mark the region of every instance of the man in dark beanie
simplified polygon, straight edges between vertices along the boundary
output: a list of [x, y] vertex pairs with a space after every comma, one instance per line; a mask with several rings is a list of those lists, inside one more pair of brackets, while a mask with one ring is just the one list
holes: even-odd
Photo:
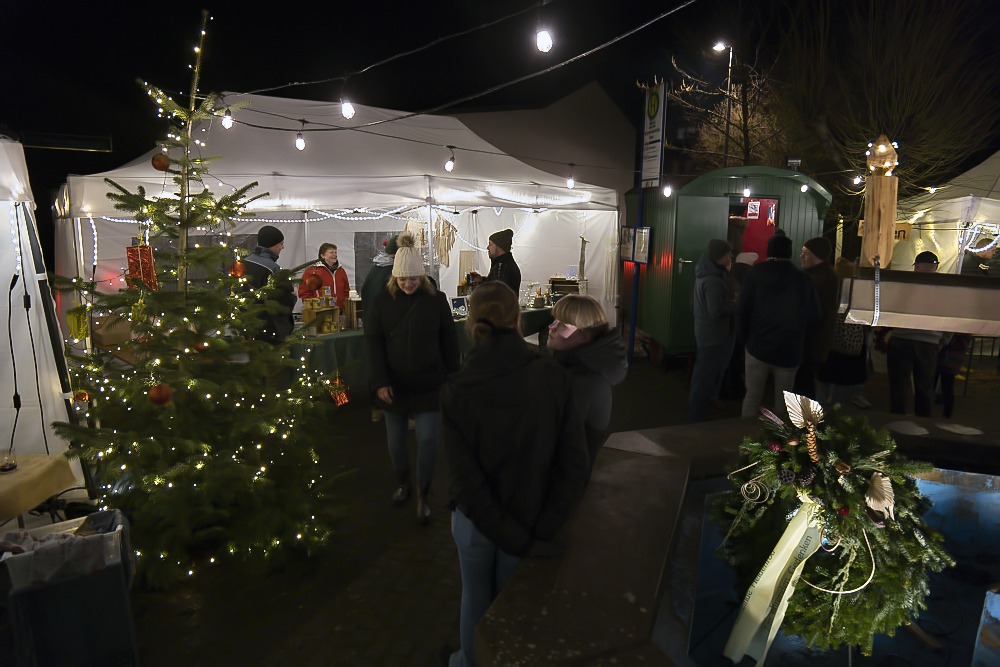
[[832, 252], [832, 245], [824, 237], [816, 237], [804, 242], [800, 253], [801, 267], [813, 282], [819, 299], [822, 313], [822, 319], [807, 329], [803, 358], [796, 375], [794, 389], [795, 393], [816, 399], [816, 374], [819, 368], [826, 360], [832, 346], [834, 330], [836, 324], [839, 284], [837, 275], [830, 263]]
[[775, 395], [774, 409], [780, 416], [786, 413], [783, 391], [792, 391], [797, 368], [802, 362], [806, 329], [821, 319], [821, 310], [816, 290], [811, 279], [791, 263], [792, 241], [779, 229], [767, 244], [768, 259], [755, 265], [749, 272], [740, 290], [737, 302], [737, 324], [740, 335], [746, 346], [746, 360], [745, 365], [746, 391], [741, 416], [757, 416], [769, 375], [773, 377]]
[[[280, 270], [277, 260], [284, 246], [284, 235], [277, 227], [266, 225], [258, 229], [256, 249], [244, 259], [248, 287], [257, 290], [263, 288], [272, 274]], [[293, 330], [292, 312], [297, 300], [291, 282], [288, 281], [278, 286], [277, 294], [270, 297], [281, 305], [279, 312], [264, 316], [262, 328], [256, 335], [257, 339], [276, 344], [282, 342]]]
[[521, 272], [511, 253], [513, 234], [512, 229], [504, 229], [490, 235], [487, 250], [491, 263], [491, 269], [484, 281], [500, 281], [508, 285], [516, 294], [520, 294]]
[[[392, 279], [392, 271], [398, 246], [398, 234], [394, 233], [388, 241], [383, 242], [383, 246], [372, 260], [372, 264], [359, 291], [362, 303], [362, 318], [367, 318], [367, 314], [372, 306], [377, 295], [386, 289], [388, 281]], [[384, 417], [381, 409], [373, 407], [371, 413], [372, 422], [378, 422]]]
[[731, 357], [736, 336], [734, 320], [734, 294], [727, 279], [727, 275], [732, 265], [732, 250], [729, 243], [720, 239], [711, 239], [695, 267], [696, 277], [693, 300], [695, 337], [697, 349], [691, 380], [689, 399], [689, 421], [694, 422], [707, 420], [709, 404], [718, 399], [723, 377]]

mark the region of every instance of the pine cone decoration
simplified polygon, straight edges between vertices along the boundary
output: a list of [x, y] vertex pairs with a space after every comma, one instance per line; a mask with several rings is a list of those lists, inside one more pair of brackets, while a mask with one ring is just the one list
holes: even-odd
[[815, 481], [816, 473], [814, 468], [810, 467], [810, 468], [805, 469], [798, 475], [797, 480], [798, 484], [803, 487], [811, 485]]
[[806, 444], [810, 459], [814, 463], [818, 463], [820, 459], [817, 446], [817, 439], [815, 426], [811, 421], [808, 425], [805, 435]]
[[795, 480], [795, 474], [792, 470], [788, 469], [783, 469], [779, 471], [777, 476], [779, 481], [784, 484], [792, 484]]

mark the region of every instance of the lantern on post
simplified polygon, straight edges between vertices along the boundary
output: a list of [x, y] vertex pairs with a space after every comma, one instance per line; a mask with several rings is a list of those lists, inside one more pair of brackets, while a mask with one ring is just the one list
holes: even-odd
[[892, 173], [898, 162], [895, 142], [891, 142], [884, 134], [869, 146], [866, 156], [868, 171], [865, 193], [865, 213], [862, 237], [862, 260], [865, 266], [874, 266], [876, 257], [880, 267], [887, 267], [891, 262], [894, 241], [898, 191], [898, 180]]

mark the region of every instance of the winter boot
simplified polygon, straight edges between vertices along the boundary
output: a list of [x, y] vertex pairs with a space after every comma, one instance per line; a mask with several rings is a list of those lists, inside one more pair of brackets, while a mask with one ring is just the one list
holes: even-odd
[[431, 515], [431, 510], [429, 502], [430, 491], [429, 487], [418, 489], [417, 514], [418, 523], [424, 524], [428, 523]]

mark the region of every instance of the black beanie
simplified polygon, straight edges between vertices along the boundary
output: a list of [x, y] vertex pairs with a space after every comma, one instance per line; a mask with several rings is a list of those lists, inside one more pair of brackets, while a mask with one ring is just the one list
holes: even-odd
[[807, 240], [803, 245], [819, 259], [824, 262], [829, 262], [832, 251], [832, 247], [828, 240], [822, 237], [814, 237], [814, 238]]
[[768, 258], [786, 259], [790, 259], [792, 254], [792, 241], [780, 229], [767, 241], [767, 252]]
[[511, 251], [513, 235], [513, 231], [509, 228], [496, 232], [489, 236], [489, 241], [493, 242], [495, 245], [507, 252]]
[[270, 248], [281, 243], [284, 239], [284, 235], [280, 230], [273, 226], [265, 225], [258, 230], [257, 237], [257, 245], [266, 248]]
[[727, 241], [719, 239], [713, 239], [708, 242], [708, 245], [706, 251], [710, 259], [714, 262], [720, 259], [726, 255], [732, 253], [732, 249], [730, 244]]

